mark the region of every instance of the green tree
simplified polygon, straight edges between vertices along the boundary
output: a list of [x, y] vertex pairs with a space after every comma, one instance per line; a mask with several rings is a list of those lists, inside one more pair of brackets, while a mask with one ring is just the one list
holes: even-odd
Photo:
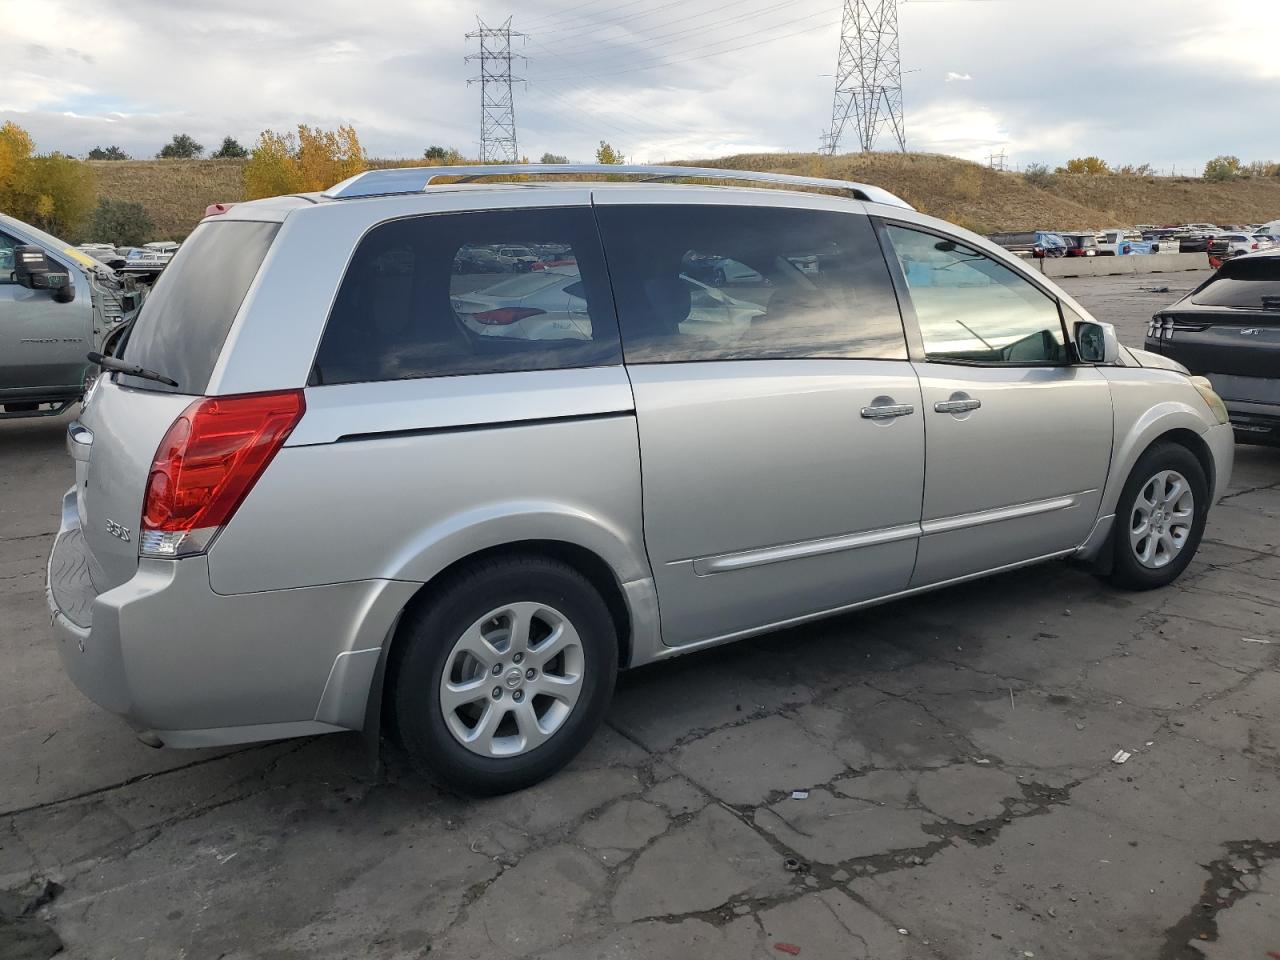
[[456, 148], [437, 145], [431, 145], [424, 152], [424, 158], [436, 165], [451, 165], [463, 162], [463, 156]]
[[1058, 168], [1057, 173], [1098, 175], [1110, 173], [1109, 165], [1103, 160], [1095, 156], [1087, 156], [1068, 160], [1065, 166]]
[[171, 141], [163, 146], [156, 157], [163, 159], [190, 159], [200, 157], [203, 153], [204, 149], [203, 145], [197, 142], [187, 134], [183, 133], [174, 135]]
[[1228, 181], [1240, 178], [1243, 172], [1242, 165], [1238, 157], [1230, 155], [1220, 155], [1206, 163], [1203, 175], [1205, 179], [1219, 181]]
[[249, 156], [249, 151], [244, 147], [234, 138], [230, 136], [225, 136], [221, 145], [215, 152], [210, 155], [210, 159], [241, 159]]
[[106, 160], [110, 161], [121, 160], [128, 160], [132, 158], [115, 144], [107, 147], [98, 146], [90, 150], [87, 155], [87, 159], [92, 160]]
[[568, 160], [566, 156], [546, 152], [542, 156], [539, 163], [546, 164], [567, 164]]
[[625, 162], [624, 156], [613, 148], [608, 142], [601, 140], [595, 154], [597, 163], [604, 164], [621, 164]]
[[87, 220], [84, 233], [90, 240], [109, 242], [118, 246], [138, 246], [152, 239], [155, 225], [141, 203], [100, 198]]

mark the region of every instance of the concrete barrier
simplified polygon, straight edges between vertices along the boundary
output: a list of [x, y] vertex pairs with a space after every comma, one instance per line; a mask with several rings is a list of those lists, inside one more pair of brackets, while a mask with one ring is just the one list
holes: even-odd
[[1121, 256], [1045, 258], [1039, 261], [1044, 275], [1057, 278], [1063, 277], [1099, 276], [1172, 272], [1205, 269], [1209, 267], [1207, 253], [1159, 253], [1146, 255], [1134, 254]]

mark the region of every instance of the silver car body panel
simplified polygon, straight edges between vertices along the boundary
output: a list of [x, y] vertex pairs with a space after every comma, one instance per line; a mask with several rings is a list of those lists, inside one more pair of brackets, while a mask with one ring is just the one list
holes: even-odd
[[[1146, 365], [1140, 354], [1115, 367], [987, 368], [927, 363], [913, 352], [911, 360], [793, 360], [616, 366], [305, 387], [306, 414], [206, 554], [177, 560], [145, 560], [106, 523], [136, 531], [149, 464], [161, 435], [192, 397], [125, 389], [102, 377], [88, 400], [77, 439], [77, 488], [68, 496], [49, 574], [53, 626], [68, 673], [88, 695], [171, 745], [208, 745], [359, 728], [387, 639], [406, 604], [441, 572], [482, 550], [549, 541], [594, 554], [611, 572], [628, 610], [630, 666], [1055, 557], [1092, 557], [1105, 547], [1121, 489], [1141, 451], [1170, 430], [1187, 431], [1202, 439], [1213, 460], [1216, 499], [1230, 480], [1232, 440], [1184, 374]], [[785, 191], [642, 184], [579, 184], [531, 189], [502, 185], [433, 187], [425, 192], [337, 201], [305, 196], [237, 204], [221, 217], [278, 221], [282, 226], [234, 321], [206, 392], [213, 395], [304, 387], [339, 283], [360, 237], [379, 223], [406, 216], [483, 209], [639, 203], [753, 204], [872, 214], [945, 232], [996, 257], [1087, 319], [1085, 308], [985, 239], [896, 205]], [[975, 410], [936, 409], [959, 391], [982, 402]], [[903, 415], [885, 418], [865, 414], [888, 403]], [[908, 316], [908, 345], [920, 342]]]
[[[924, 430], [916, 376], [907, 361], [783, 360], [640, 365], [630, 366], [643, 459], [644, 535], [662, 606], [663, 637], [669, 645], [681, 645], [855, 599], [892, 592], [907, 586], [915, 554], [915, 536], [884, 537], [884, 527], [919, 524], [924, 465]], [[879, 397], [917, 407], [915, 414], [880, 421], [863, 418], [859, 412]]]

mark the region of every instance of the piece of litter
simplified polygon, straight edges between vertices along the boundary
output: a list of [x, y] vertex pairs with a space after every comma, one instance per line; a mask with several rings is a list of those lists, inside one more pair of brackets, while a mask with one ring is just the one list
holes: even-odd
[[1111, 759], [1113, 763], [1122, 764], [1129, 760], [1132, 754], [1121, 749], [1117, 751], [1115, 755]]
[[1241, 637], [1242, 642], [1250, 643], [1265, 644], [1269, 645], [1274, 643], [1275, 641], [1268, 639], [1264, 639], [1245, 637]]
[[990, 764], [990, 760], [986, 758], [980, 758], [975, 761], [978, 764], [983, 765]]
[[1024, 951], [1023, 955], [1025, 959], [1026, 958], [1034, 958], [1035, 954], [1030, 951]]
[[1145, 744], [1146, 747], [1150, 747], [1154, 745], [1154, 741], [1146, 741]]
[[794, 790], [791, 795], [791, 799], [796, 800], [803, 800], [809, 798], [809, 791], [805, 790]]
[[898, 928], [897, 932], [901, 935], [905, 936], [909, 936], [909, 931], [905, 928]]
[[1075, 727], [1077, 731], [1083, 731], [1085, 728], [1085, 724], [1081, 722], [1076, 722]]
[[774, 944], [775, 950], [784, 953], [795, 956], [801, 954], [801, 947], [789, 943], [779, 942]]

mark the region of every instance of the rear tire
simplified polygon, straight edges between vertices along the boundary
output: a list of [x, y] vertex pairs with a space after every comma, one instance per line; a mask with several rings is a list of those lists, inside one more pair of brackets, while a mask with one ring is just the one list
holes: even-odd
[[538, 556], [510, 556], [480, 562], [451, 576], [434, 598], [405, 617], [388, 687], [399, 733], [408, 757], [418, 770], [432, 772], [457, 789], [474, 795], [493, 795], [522, 789], [545, 779], [569, 762], [588, 742], [602, 722], [614, 689], [618, 658], [617, 631], [603, 598], [580, 573], [560, 561]]
[[1151, 447], [1140, 457], [1123, 489], [1117, 506], [1112, 537], [1114, 564], [1108, 578], [1113, 585], [1130, 590], [1148, 590], [1168, 585], [1180, 575], [1196, 554], [1205, 526], [1209, 504], [1208, 482], [1199, 460], [1183, 445], [1163, 441]]

